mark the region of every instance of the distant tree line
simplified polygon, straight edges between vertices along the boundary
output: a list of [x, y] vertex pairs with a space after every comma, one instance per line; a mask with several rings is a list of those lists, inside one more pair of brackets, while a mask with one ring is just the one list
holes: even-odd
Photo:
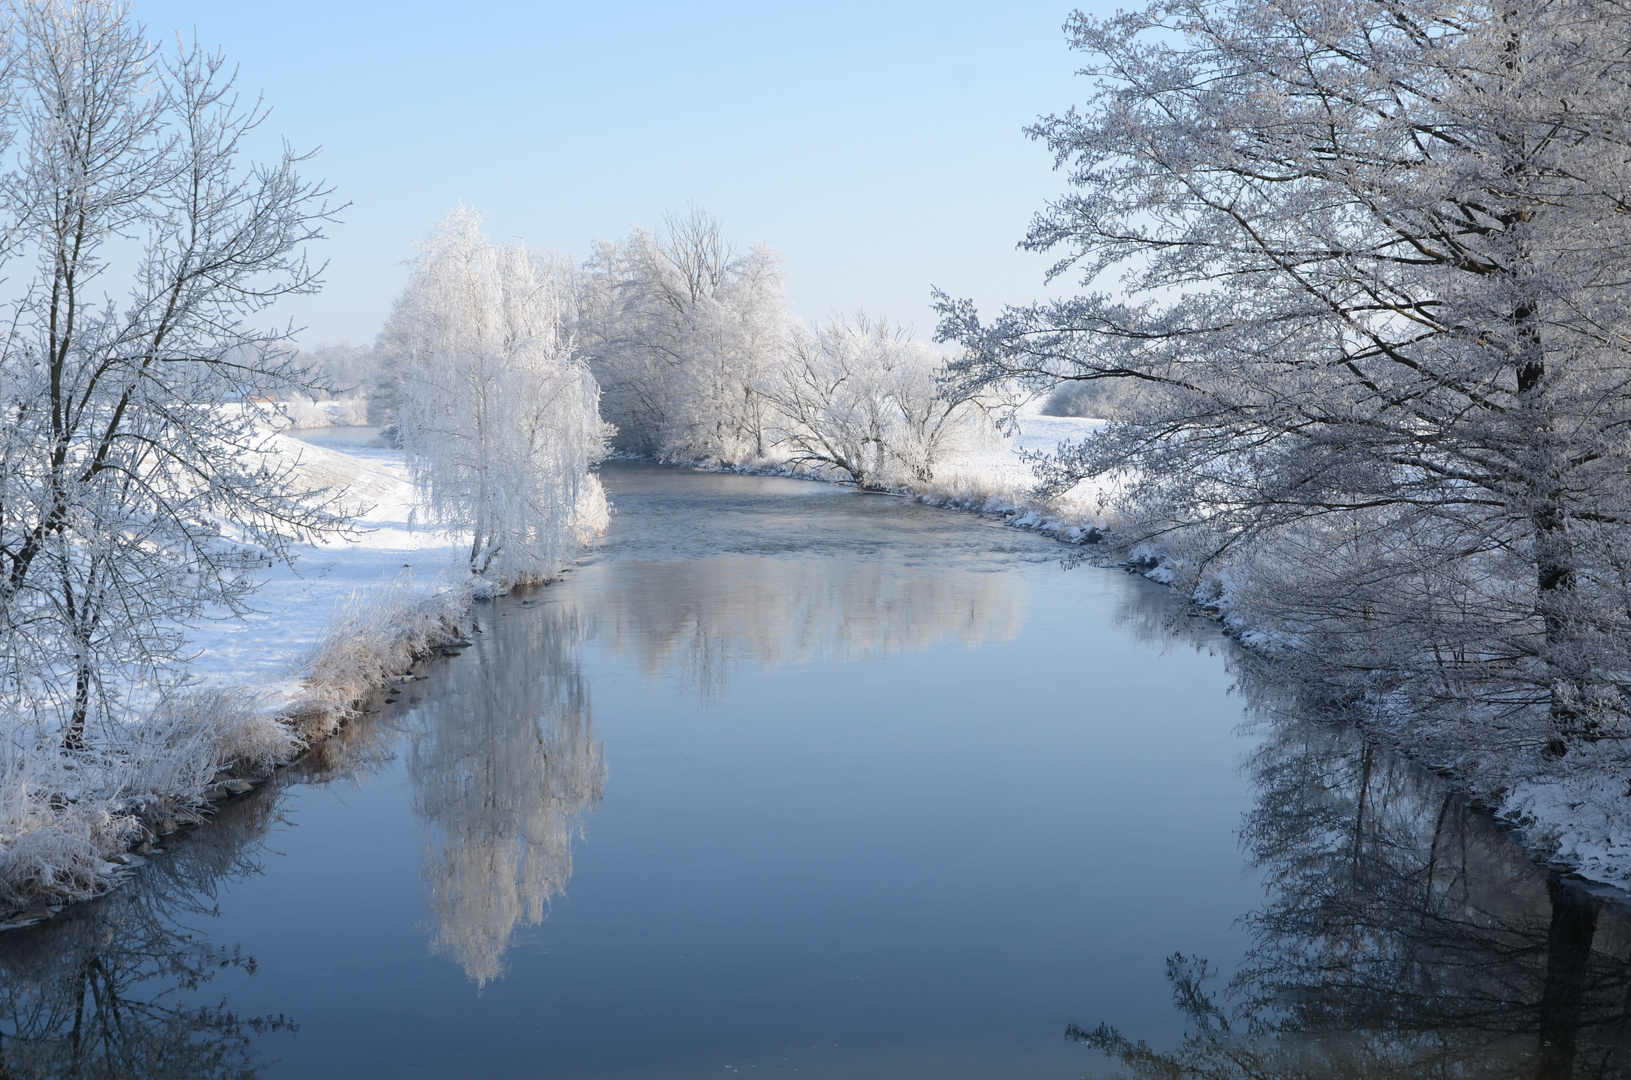
[[420, 263], [373, 349], [329, 348], [317, 354], [336, 384], [365, 366], [370, 418], [389, 427], [407, 450], [429, 502], [447, 521], [475, 522], [472, 570], [507, 582], [554, 574], [575, 545], [539, 539], [594, 527], [605, 507], [588, 467], [607, 448], [672, 462], [803, 467], [878, 489], [929, 481], [947, 451], [987, 430], [978, 394], [945, 391], [942, 356], [888, 323], [861, 315], [810, 327], [786, 311], [780, 257], [762, 244], [738, 255], [712, 216], [695, 209], [653, 232], [639, 228], [623, 242], [602, 242], [581, 266], [513, 244], [497, 247], [480, 234], [479, 216], [462, 208], [444, 220], [423, 247]]

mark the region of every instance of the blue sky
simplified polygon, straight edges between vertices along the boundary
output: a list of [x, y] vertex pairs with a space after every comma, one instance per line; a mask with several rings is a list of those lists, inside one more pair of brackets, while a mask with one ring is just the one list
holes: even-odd
[[1040, 296], [1047, 258], [1013, 249], [1033, 211], [1064, 189], [1045, 149], [1020, 133], [1040, 113], [1064, 110], [1086, 90], [1061, 31], [1069, 2], [987, 4], [656, 5], [576, 3], [353, 4], [297, 0], [224, 4], [184, 0], [136, 0], [135, 13], [155, 38], [192, 33], [239, 65], [241, 88], [263, 92], [274, 110], [267, 133], [323, 152], [308, 168], [352, 204], [318, 253], [329, 261], [326, 290], [283, 311], [308, 328], [302, 342], [371, 340], [405, 276], [413, 241], [458, 200], [485, 211], [490, 233], [584, 257], [595, 238], [613, 239], [694, 202], [718, 215], [740, 247], [763, 240], [786, 256], [789, 298], [795, 312], [811, 319], [860, 307], [931, 332], [930, 283], [990, 306]]

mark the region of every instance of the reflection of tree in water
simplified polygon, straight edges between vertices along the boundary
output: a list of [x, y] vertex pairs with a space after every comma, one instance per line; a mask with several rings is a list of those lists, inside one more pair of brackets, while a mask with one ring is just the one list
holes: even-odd
[[1242, 837], [1268, 878], [1270, 900], [1246, 919], [1255, 942], [1244, 967], [1218, 996], [1205, 991], [1203, 963], [1175, 955], [1168, 964], [1178, 1006], [1190, 1019], [1192, 1032], [1177, 1052], [1157, 1052], [1108, 1028], [1068, 1033], [1113, 1055], [1139, 1077], [1420, 1077], [1611, 1077], [1631, 1073], [1631, 914], [1573, 887], [1530, 861], [1488, 818], [1470, 811], [1429, 774], [1360, 739], [1350, 728], [1285, 720], [1266, 724], [1268, 737], [1251, 764], [1259, 799]]
[[704, 700], [718, 695], [736, 663], [751, 659], [764, 668], [819, 660], [843, 660], [920, 651], [941, 640], [955, 638], [967, 644], [1010, 639], [1019, 631], [1025, 600], [1022, 583], [1010, 575], [972, 572], [953, 568], [859, 561], [733, 557], [674, 563], [621, 563], [597, 596], [594, 615], [599, 638], [619, 651], [633, 653], [649, 676], [675, 665], [682, 683], [696, 688]]
[[432, 830], [425, 851], [424, 874], [433, 894], [434, 950], [457, 961], [478, 984], [502, 975], [504, 955], [517, 923], [539, 924], [552, 897], [561, 893], [572, 872], [571, 841], [581, 830], [580, 814], [599, 802], [606, 773], [601, 744], [594, 738], [588, 690], [574, 651], [582, 635], [575, 612], [550, 602], [509, 623], [503, 634], [489, 633], [448, 672], [442, 690], [415, 713], [408, 771], [415, 790], [415, 809]]
[[210, 905], [221, 882], [260, 872], [253, 854], [276, 809], [272, 797], [254, 797], [226, 806], [217, 823], [193, 833], [143, 869], [140, 880], [95, 902], [72, 907], [56, 920], [0, 936], [0, 1077], [48, 1077], [78, 1080], [248, 1080], [259, 1073], [254, 1047], [259, 1036], [293, 1027], [283, 1016], [244, 1018], [229, 1010], [224, 1000], [214, 1006], [195, 1003], [200, 989], [222, 970], [236, 969], [254, 973], [254, 961], [237, 950], [216, 947], [181, 920], [213, 914]]

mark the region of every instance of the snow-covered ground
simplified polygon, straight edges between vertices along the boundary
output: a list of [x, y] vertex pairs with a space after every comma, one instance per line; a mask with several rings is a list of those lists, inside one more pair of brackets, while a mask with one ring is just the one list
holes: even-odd
[[1087, 483], [1043, 505], [1032, 493], [1037, 481], [1027, 456], [1054, 453], [1062, 443], [1078, 441], [1102, 427], [1103, 420], [1041, 415], [1035, 402], [1015, 415], [1016, 432], [977, 448], [954, 453], [936, 465], [934, 481], [914, 492], [922, 501], [941, 506], [1008, 515], [1012, 524], [1046, 533], [1068, 542], [1079, 542], [1094, 535], [1094, 530], [1104, 526], [1104, 508], [1100, 502], [1101, 488]]
[[264, 569], [247, 617], [222, 615], [190, 629], [183, 684], [166, 695], [141, 721], [98, 732], [91, 751], [71, 757], [55, 752], [54, 742], [0, 741], [0, 926], [28, 925], [64, 902], [86, 898], [111, 887], [157, 838], [205, 815], [209, 803], [244, 793], [275, 767], [333, 732], [369, 692], [407, 669], [415, 657], [457, 636], [473, 592], [461, 535], [419, 522], [405, 460], [382, 442], [357, 443], [354, 429], [329, 428], [308, 438], [351, 435], [350, 446], [316, 446], [288, 431], [270, 436], [312, 486], [343, 491], [355, 522], [347, 534], [292, 548], [291, 561]]
[[1012, 436], [995, 440], [983, 447], [950, 455], [936, 467], [937, 476], [950, 480], [963, 478], [999, 489], [1023, 492], [1035, 484], [1035, 475], [1022, 456], [1029, 454], [1054, 452], [1061, 443], [1079, 440], [1102, 427], [1104, 421], [1078, 418], [1043, 416], [1033, 406], [1020, 410], [1015, 419], [1019, 429]]
[[255, 612], [243, 618], [224, 617], [203, 623], [189, 634], [190, 672], [200, 686], [250, 688], [273, 709], [283, 707], [301, 695], [315, 649], [331, 623], [349, 607], [385, 592], [413, 594], [463, 581], [468, 540], [456, 531], [426, 523], [416, 503], [404, 456], [367, 428], [290, 429], [273, 437], [277, 450], [297, 460], [302, 477], [313, 486], [345, 491], [348, 504], [355, 510], [354, 528], [346, 535], [292, 548], [293, 561], [267, 569], [250, 601]]

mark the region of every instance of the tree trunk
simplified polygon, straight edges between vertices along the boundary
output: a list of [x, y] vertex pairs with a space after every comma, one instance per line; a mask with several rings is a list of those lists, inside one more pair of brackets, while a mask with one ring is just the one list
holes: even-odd
[[82, 655], [78, 663], [75, 688], [75, 702], [69, 725], [63, 737], [63, 748], [69, 750], [85, 750], [84, 729], [88, 714], [91, 679], [90, 662], [88, 656]]
[[1547, 960], [1543, 993], [1539, 1007], [1537, 1080], [1568, 1080], [1573, 1076], [1577, 1036], [1583, 1020], [1586, 980], [1598, 913], [1598, 902], [1588, 894], [1567, 886], [1555, 871], [1547, 879], [1552, 908], [1547, 944]]
[[1518, 398], [1530, 425], [1529, 463], [1532, 503], [1529, 516], [1533, 532], [1536, 579], [1536, 605], [1544, 630], [1543, 660], [1550, 671], [1550, 717], [1552, 734], [1545, 751], [1556, 757], [1565, 755], [1571, 740], [1590, 736], [1590, 724], [1579, 708], [1582, 657], [1567, 639], [1567, 623], [1563, 610], [1576, 584], [1576, 573], [1566, 514], [1559, 489], [1559, 470], [1551, 444], [1553, 439], [1544, 402], [1545, 350], [1532, 323], [1537, 308], [1527, 303], [1513, 312], [1521, 345], [1516, 374]]

